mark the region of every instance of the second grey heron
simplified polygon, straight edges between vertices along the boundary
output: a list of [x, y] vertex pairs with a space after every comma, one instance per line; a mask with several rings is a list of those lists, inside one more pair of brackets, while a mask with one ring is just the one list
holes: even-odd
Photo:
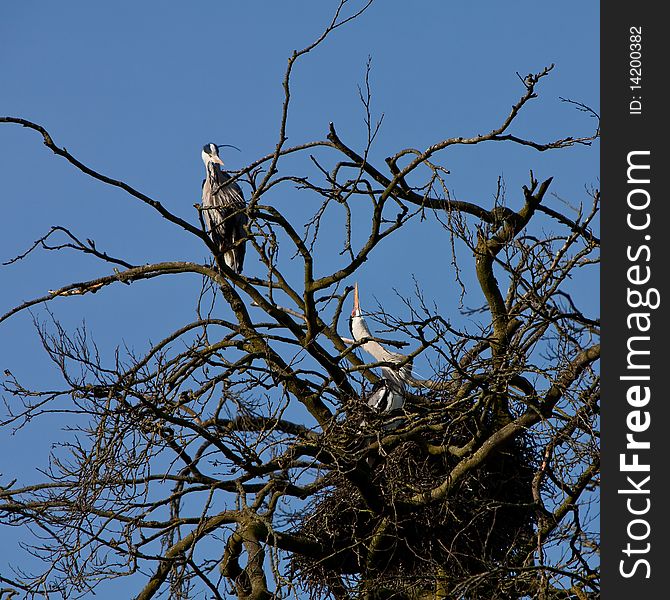
[[405, 364], [401, 367], [394, 367], [407, 359], [405, 355], [389, 351], [373, 338], [362, 315], [359, 300], [358, 287], [356, 283], [354, 291], [354, 305], [350, 321], [350, 327], [354, 342], [361, 342], [362, 349], [368, 353], [380, 363], [391, 363], [381, 367], [382, 379], [374, 387], [366, 402], [370, 407], [379, 412], [384, 413], [393, 411], [402, 408], [405, 402], [406, 384], [411, 378], [411, 364]]
[[202, 152], [202, 158], [206, 168], [206, 176], [202, 188], [202, 209], [204, 213], [204, 218], [211, 237], [226, 265], [237, 273], [241, 273], [245, 254], [244, 228], [248, 220], [244, 210], [246, 206], [241, 188], [236, 182], [231, 182], [231, 177], [222, 170], [223, 162], [219, 155], [218, 146], [212, 143], [204, 145]]

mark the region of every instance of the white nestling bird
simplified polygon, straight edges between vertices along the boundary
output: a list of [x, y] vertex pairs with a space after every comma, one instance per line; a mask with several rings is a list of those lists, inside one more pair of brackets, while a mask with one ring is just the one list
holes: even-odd
[[210, 143], [204, 146], [202, 152], [202, 158], [206, 168], [206, 176], [202, 188], [202, 207], [205, 222], [212, 240], [227, 266], [237, 273], [241, 273], [245, 254], [244, 228], [247, 223], [247, 216], [244, 211], [246, 207], [242, 191], [236, 182], [230, 182], [231, 177], [222, 170], [223, 162], [219, 155], [219, 147], [227, 146]]
[[412, 368], [409, 362], [400, 367], [393, 366], [408, 360], [405, 355], [387, 350], [378, 342], [373, 337], [362, 315], [359, 300], [358, 284], [354, 289], [354, 305], [350, 320], [350, 329], [355, 343], [362, 342], [360, 347], [374, 358], [377, 362], [390, 364], [381, 367], [382, 376], [379, 382], [374, 386], [371, 394], [367, 399], [367, 405], [381, 413], [389, 412], [402, 408], [405, 402], [406, 387], [412, 376]]

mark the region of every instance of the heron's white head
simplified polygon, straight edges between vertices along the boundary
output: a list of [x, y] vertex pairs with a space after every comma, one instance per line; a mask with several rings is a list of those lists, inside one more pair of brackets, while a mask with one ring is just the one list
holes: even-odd
[[223, 166], [223, 162], [219, 155], [218, 146], [212, 143], [204, 145], [201, 155], [203, 161], [206, 167], [207, 166], [212, 163], [217, 164]]

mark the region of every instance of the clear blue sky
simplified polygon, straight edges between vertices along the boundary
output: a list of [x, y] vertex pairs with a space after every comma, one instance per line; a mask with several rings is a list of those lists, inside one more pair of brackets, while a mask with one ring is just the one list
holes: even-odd
[[[204, 142], [231, 143], [243, 150], [227, 152], [227, 164], [233, 169], [271, 151], [276, 143], [283, 74], [289, 54], [313, 40], [330, 18], [335, 3], [306, 1], [264, 2], [91, 1], [41, 2], [27, 0], [5, 4], [0, 29], [0, 113], [36, 121], [48, 129], [56, 141], [94, 169], [132, 184], [184, 218], [197, 223], [193, 202], [198, 202], [203, 170], [199, 152]], [[523, 90], [516, 71], [523, 75], [555, 62], [555, 71], [539, 86], [540, 95], [521, 116], [513, 131], [542, 140], [591, 133], [592, 120], [558, 99], [562, 96], [599, 108], [599, 4], [594, 2], [464, 2], [380, 0], [357, 21], [341, 29], [296, 67], [288, 137], [291, 144], [325, 137], [330, 120], [350, 145], [363, 147], [362, 111], [356, 86], [363, 82], [367, 57], [372, 56], [373, 112], [386, 115], [372, 157], [383, 165], [384, 156], [408, 146], [422, 148], [446, 137], [482, 133], [499, 124]], [[87, 178], [43, 147], [39, 135], [16, 126], [1, 125], [0, 130], [1, 261], [11, 258], [54, 225], [70, 226], [80, 236], [94, 238], [100, 248], [136, 263], [166, 260], [204, 260], [204, 248], [134, 199]], [[58, 318], [71, 328], [85, 320], [102, 348], [125, 343], [139, 349], [191, 317], [198, 282], [182, 278], [162, 283], [138, 284], [51, 305]], [[586, 199], [584, 186], [598, 186], [598, 148], [546, 153], [500, 145], [452, 152], [443, 162], [451, 171], [450, 188], [456, 197], [490, 206], [499, 174], [505, 177], [511, 207], [531, 168], [539, 179], [554, 176], [552, 191], [575, 204]], [[416, 221], [365, 265], [362, 276], [381, 298], [395, 289], [410, 294], [414, 276], [446, 311], [457, 298], [445, 254], [447, 247], [439, 225]], [[82, 257], [38, 254], [0, 271], [0, 311], [69, 282], [105, 274], [110, 270]], [[53, 381], [27, 313], [0, 326], [0, 367], [46, 386]], [[11, 447], [0, 459], [2, 478], [19, 471], [31, 479], [34, 466], [44, 462], [50, 443], [60, 435], [46, 423], [0, 442]], [[298, 214], [302, 197], [285, 188], [270, 200], [288, 215]], [[323, 252], [324, 269], [337, 264]], [[589, 284], [597, 306], [597, 281]]]

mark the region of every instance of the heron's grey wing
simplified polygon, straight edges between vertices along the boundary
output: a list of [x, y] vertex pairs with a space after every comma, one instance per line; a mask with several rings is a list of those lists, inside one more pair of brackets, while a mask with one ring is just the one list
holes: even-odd
[[399, 391], [392, 391], [388, 409], [390, 412], [393, 411], [398, 410], [404, 407], [405, 401], [405, 397], [403, 393]]
[[[243, 240], [245, 236], [245, 232], [244, 228], [248, 220], [246, 213], [238, 213], [235, 217], [235, 225], [234, 242], [238, 242], [239, 240]], [[238, 269], [238, 273], [242, 271], [246, 248], [246, 242], [241, 242], [236, 245], [234, 249], [235, 255], [235, 259]]]
[[234, 208], [238, 210], [246, 207], [242, 191], [237, 182], [230, 182], [231, 178], [228, 174], [218, 169], [216, 175], [216, 186], [213, 191], [220, 206]]
[[242, 271], [245, 254], [245, 242], [238, 243], [245, 238], [244, 228], [247, 222], [247, 215], [243, 211], [246, 207], [246, 205], [241, 188], [236, 182], [227, 183], [231, 178], [226, 174], [222, 172], [222, 178], [226, 183], [222, 187], [220, 192], [222, 196], [221, 201], [227, 205], [229, 224], [227, 234], [229, 238], [228, 242], [232, 249], [234, 267], [238, 273]]
[[214, 243], [220, 246], [225, 245], [225, 209], [222, 208], [220, 201], [219, 193], [217, 193], [218, 184], [215, 178], [208, 177], [203, 183], [202, 206], [205, 222], [209, 233]]
[[382, 385], [373, 391], [367, 399], [367, 405], [379, 412], [383, 412], [387, 409], [388, 403], [389, 389], [384, 385]]

